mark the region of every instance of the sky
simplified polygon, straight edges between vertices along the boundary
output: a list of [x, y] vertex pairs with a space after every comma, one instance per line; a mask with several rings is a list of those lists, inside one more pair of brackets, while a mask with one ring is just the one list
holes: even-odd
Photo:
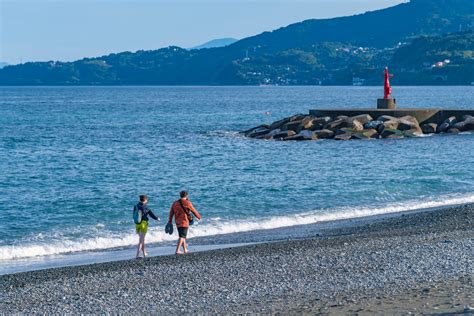
[[279, 28], [289, 24], [313, 18], [326, 18], [356, 14], [387, 7], [407, 1], [403, 0], [93, 0], [0, 0], [0, 62], [7, 62], [13, 64], [30, 61], [44, 61], [55, 60], [68, 61], [125, 51], [148, 50], [175, 45], [186, 48], [193, 47], [213, 39], [231, 37], [239, 39]]

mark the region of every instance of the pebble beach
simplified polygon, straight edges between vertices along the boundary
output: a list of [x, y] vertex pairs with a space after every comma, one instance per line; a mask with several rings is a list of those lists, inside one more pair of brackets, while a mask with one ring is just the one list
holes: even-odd
[[474, 314], [474, 289], [472, 280], [474, 273], [474, 204], [419, 212], [405, 213], [357, 222], [353, 225], [333, 225], [317, 230], [318, 224], [293, 229], [294, 235], [287, 231], [285, 240], [275, 240], [242, 247], [188, 254], [184, 256], [166, 256], [29, 272], [0, 276], [0, 313], [74, 313], [165, 313], [169, 314], [188, 313], [257, 313], [261, 314], [290, 313], [368, 314], [373, 313], [453, 313]]

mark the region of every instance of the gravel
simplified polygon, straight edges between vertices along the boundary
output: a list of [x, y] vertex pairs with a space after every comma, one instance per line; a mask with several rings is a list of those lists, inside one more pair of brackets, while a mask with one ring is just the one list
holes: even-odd
[[270, 236], [285, 236], [293, 240], [269, 242], [243, 247], [189, 254], [185, 256], [169, 256], [46, 270], [0, 276], [0, 313], [165, 313], [169, 314], [194, 313], [335, 313], [413, 312], [422, 313], [472, 313], [474, 287], [472, 282], [474, 251], [474, 205], [460, 206], [354, 222], [350, 225], [312, 225], [269, 232]]

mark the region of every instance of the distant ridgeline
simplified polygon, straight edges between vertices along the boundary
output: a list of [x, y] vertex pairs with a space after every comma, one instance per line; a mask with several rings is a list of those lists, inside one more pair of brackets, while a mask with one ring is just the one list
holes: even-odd
[[73, 62], [37, 62], [5, 67], [0, 70], [0, 85], [252, 85], [267, 84], [290, 85], [380, 85], [382, 69], [388, 64], [395, 75], [392, 83], [400, 85], [474, 85], [474, 0], [411, 0], [413, 1], [385, 9], [348, 17], [306, 21], [244, 39], [224, 47], [188, 50], [177, 47], [170, 47], [152, 51], [125, 52], [96, 58], [87, 58]]

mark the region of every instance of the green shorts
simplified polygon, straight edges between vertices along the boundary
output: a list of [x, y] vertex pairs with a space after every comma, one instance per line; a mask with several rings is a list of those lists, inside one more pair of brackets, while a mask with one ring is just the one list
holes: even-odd
[[139, 224], [136, 224], [136, 232], [137, 234], [142, 233], [147, 233], [148, 227], [148, 223], [147, 221], [143, 221]]

